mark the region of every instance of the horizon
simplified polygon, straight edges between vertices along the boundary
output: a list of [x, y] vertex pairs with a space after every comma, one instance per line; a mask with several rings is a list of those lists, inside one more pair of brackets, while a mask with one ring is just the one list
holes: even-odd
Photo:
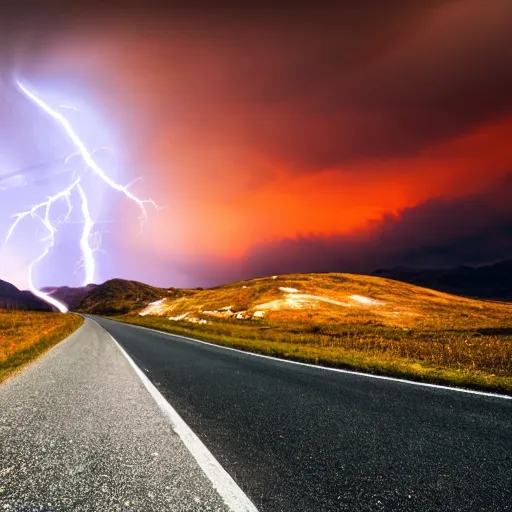
[[[314, 275], [331, 274], [349, 274], [347, 275], [378, 277], [380, 272], [389, 272], [405, 270], [410, 271], [423, 271], [427, 272], [432, 271], [455, 271], [465, 267], [474, 270], [498, 266], [503, 264], [512, 263], [512, 259], [506, 259], [493, 262], [483, 265], [461, 265], [450, 267], [422, 267], [400, 266], [385, 268], [381, 268], [365, 273], [360, 273], [337, 271], [328, 271], [278, 274], [274, 277], [285, 277], [289, 275], [296, 275], [307, 274]], [[241, 282], [269, 278], [275, 275], [256, 275], [239, 280], [218, 282], [205, 287], [192, 285], [185, 287], [181, 287], [170, 285], [169, 286], [140, 281], [133, 279], [122, 277], [114, 276], [100, 282], [89, 283], [83, 286], [55, 285], [46, 285], [40, 288], [43, 290], [51, 289], [68, 288], [78, 289], [92, 286], [96, 287], [101, 286], [110, 281], [115, 280], [136, 282], [154, 287], [154, 288], [171, 289], [185, 288], [194, 289], [207, 289]], [[15, 284], [8, 280], [0, 278], [0, 281], [15, 285]], [[400, 281], [402, 279], [391, 277], [391, 279]], [[29, 290], [17, 287], [22, 291], [29, 291]]]

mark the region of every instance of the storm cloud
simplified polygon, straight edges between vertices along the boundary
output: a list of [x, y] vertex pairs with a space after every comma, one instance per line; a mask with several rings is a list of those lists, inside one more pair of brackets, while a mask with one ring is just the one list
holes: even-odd
[[[114, 135], [127, 181], [142, 175], [135, 188], [140, 196], [153, 198], [166, 207], [153, 215], [141, 235], [127, 223], [117, 230], [114, 223], [104, 238], [108, 256], [100, 255], [99, 280], [120, 275], [160, 284], [201, 285], [258, 275], [296, 271], [371, 271], [382, 266], [479, 264], [510, 257], [510, 173], [512, 169], [512, 70], [509, 57], [512, 40], [512, 4], [507, 0], [392, 1], [386, 3], [366, 0], [325, 7], [299, 2], [293, 9], [280, 5], [222, 3], [210, 8], [203, 2], [159, 4], [77, 2], [64, 11], [57, 0], [35, 10], [13, 6], [2, 23], [0, 130], [4, 142], [0, 154], [4, 168], [37, 164], [59, 154], [58, 134], [43, 120], [36, 121], [13, 89], [13, 72], [20, 73], [37, 88], [82, 93]], [[2, 230], [20, 203], [2, 195]], [[114, 218], [129, 218], [129, 210], [115, 202], [112, 207]], [[48, 270], [40, 283], [53, 285], [57, 272]], [[15, 249], [23, 252], [22, 240]]]

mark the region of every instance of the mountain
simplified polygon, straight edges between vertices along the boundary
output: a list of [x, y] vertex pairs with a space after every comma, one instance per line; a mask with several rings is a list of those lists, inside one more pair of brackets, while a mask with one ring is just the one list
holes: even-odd
[[139, 282], [120, 279], [113, 279], [94, 287], [77, 305], [74, 309], [78, 311], [92, 314], [111, 315], [127, 313], [135, 309], [139, 309], [143, 307], [149, 302], [157, 300], [164, 296], [174, 296], [181, 293], [181, 290], [172, 288], [168, 289], [155, 287]]
[[450, 293], [472, 297], [499, 300], [512, 301], [512, 260], [507, 260], [496, 264], [478, 267], [462, 266], [445, 269], [426, 269], [402, 267], [397, 267], [390, 269], [382, 269], [375, 271], [373, 275], [397, 280]]
[[0, 309], [7, 309], [47, 311], [53, 311], [52, 307], [44, 301], [35, 296], [30, 291], [22, 291], [10, 283], [0, 280]]
[[45, 287], [40, 290], [56, 299], [66, 305], [69, 310], [75, 309], [80, 302], [92, 291], [99, 285], [94, 284], [90, 284], [83, 287], [70, 287], [66, 286], [56, 287]]

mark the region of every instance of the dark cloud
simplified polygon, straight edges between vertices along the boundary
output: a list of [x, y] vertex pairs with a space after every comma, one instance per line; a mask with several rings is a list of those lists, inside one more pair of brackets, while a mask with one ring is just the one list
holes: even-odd
[[[509, 49], [512, 45], [512, 3], [502, 0], [492, 2], [472, 0], [450, 2], [417, 11], [405, 21], [397, 16], [391, 26], [392, 38], [356, 31], [348, 45], [360, 43], [359, 51], [352, 50], [353, 61], [343, 62], [343, 48], [348, 42], [342, 38], [302, 57], [300, 67], [301, 79], [297, 80], [292, 67], [284, 65], [280, 80], [269, 85], [283, 92], [283, 98], [291, 91], [293, 101], [279, 108], [274, 119], [268, 122], [264, 144], [272, 147], [277, 154], [313, 169], [342, 165], [346, 160], [364, 157], [377, 158], [418, 154], [434, 144], [470, 131], [474, 126], [512, 109], [512, 68], [509, 64]], [[368, 38], [376, 45], [366, 47], [361, 42]]]
[[[178, 107], [166, 96], [182, 83], [189, 101], [201, 109], [206, 126], [217, 124], [221, 109], [227, 131], [239, 131], [239, 143], [253, 146], [256, 151], [294, 165], [297, 170], [316, 171], [323, 168], [340, 166], [352, 159], [413, 155], [425, 150], [433, 144], [469, 131], [476, 125], [512, 108], [512, 68], [509, 64], [509, 49], [512, 45], [512, 4], [507, 0], [393, 1], [342, 2], [331, 8], [299, 4], [292, 8], [281, 5], [223, 2], [209, 9], [205, 2], [160, 4], [152, 1], [143, 7], [135, 2], [119, 4], [75, 3], [71, 9], [59, 11], [57, 1], [31, 15], [20, 8], [26, 29], [16, 41], [18, 59], [30, 62], [36, 67], [39, 60], [45, 62], [45, 50], [61, 39], [66, 44], [70, 34], [78, 30], [89, 45], [108, 37], [123, 26], [130, 36], [156, 40], [147, 68], [139, 71], [155, 76], [155, 91], [163, 120], [172, 117]], [[83, 80], [89, 80], [91, 89], [100, 79], [97, 75], [89, 76], [85, 65]], [[118, 51], [123, 52], [126, 37], [120, 37]], [[160, 69], [154, 70], [156, 60]]]
[[296, 239], [287, 239], [272, 243], [258, 245], [249, 250], [242, 263], [244, 275], [259, 276], [295, 272], [322, 272], [329, 271], [352, 272], [370, 272], [380, 268], [401, 265], [421, 267], [452, 266], [463, 264], [483, 264], [510, 258], [512, 254], [512, 174], [497, 185], [482, 193], [457, 199], [441, 198], [431, 199], [413, 208], [407, 208], [395, 216], [387, 216], [364, 230], [347, 235], [333, 236], [303, 236]]

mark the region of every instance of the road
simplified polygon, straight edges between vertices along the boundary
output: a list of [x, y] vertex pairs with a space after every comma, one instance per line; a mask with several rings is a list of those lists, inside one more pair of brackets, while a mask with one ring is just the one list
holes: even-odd
[[[381, 379], [273, 360], [99, 318], [87, 319], [83, 327], [17, 376], [0, 385], [0, 510], [25, 511], [63, 511], [126, 510], [149, 511], [225, 510], [294, 511], [373, 511], [512, 510], [512, 400]], [[232, 484], [218, 484], [224, 470]]]
[[259, 357], [104, 319], [96, 318], [98, 322], [116, 339], [261, 511], [373, 511], [512, 510], [512, 400], [339, 372]]

